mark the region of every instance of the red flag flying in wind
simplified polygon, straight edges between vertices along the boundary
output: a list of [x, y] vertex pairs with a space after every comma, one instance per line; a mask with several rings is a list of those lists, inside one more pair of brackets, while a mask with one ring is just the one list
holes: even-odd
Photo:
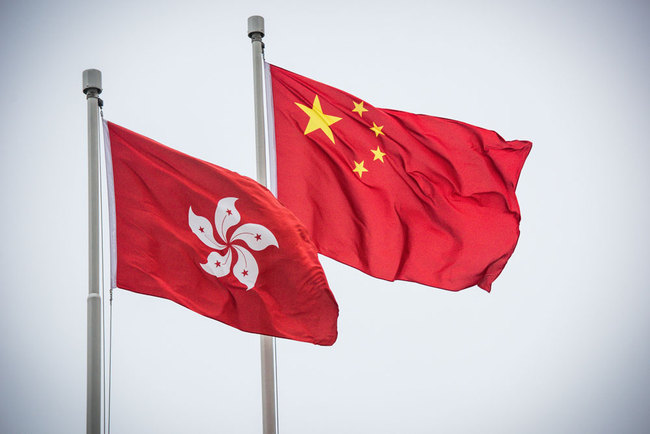
[[109, 181], [112, 174], [115, 234], [113, 250], [117, 257], [113, 286], [140, 293], [170, 299], [196, 312], [245, 331], [326, 345], [334, 344], [337, 336], [338, 307], [317, 257], [317, 252], [305, 228], [292, 213], [278, 202], [268, 190], [253, 180], [209, 163], [193, 158], [107, 121], [107, 154]]
[[449, 290], [458, 290], [476, 285], [488, 291], [514, 251], [519, 235], [520, 212], [515, 191], [521, 169], [532, 145], [527, 141], [505, 141], [495, 132], [452, 120], [373, 107], [368, 102], [342, 91], [272, 65], [267, 65], [272, 85], [272, 113], [274, 120], [278, 199], [306, 225], [320, 253], [382, 279], [412, 281]]

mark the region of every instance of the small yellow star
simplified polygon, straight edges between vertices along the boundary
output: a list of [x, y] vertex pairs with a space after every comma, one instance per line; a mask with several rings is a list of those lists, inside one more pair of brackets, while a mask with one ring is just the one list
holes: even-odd
[[355, 167], [353, 170], [353, 172], [359, 173], [358, 174], [361, 179], [363, 172], [367, 172], [368, 170], [364, 168], [364, 161], [362, 161], [359, 163], [358, 163], [355, 161], [354, 160]]
[[334, 139], [333, 134], [329, 126], [341, 120], [341, 118], [324, 114], [323, 112], [317, 94], [314, 99], [313, 106], [310, 108], [302, 104], [296, 102], [295, 104], [309, 116], [309, 122], [304, 132], [304, 136], [316, 130], [321, 129], [334, 144]]
[[386, 154], [387, 153], [383, 153], [378, 146], [376, 150], [372, 150], [371, 148], [371, 151], [374, 155], [373, 161], [378, 160], [380, 160], [383, 164], [384, 162], [383, 158]]
[[376, 137], [381, 134], [382, 135], [386, 135], [382, 132], [383, 126], [377, 126], [373, 121], [373, 127], [369, 128], [376, 134]]
[[363, 113], [369, 111], [363, 107], [364, 102], [362, 101], [359, 103], [357, 103], [353, 101], [355, 108], [351, 111], [356, 112], [362, 117]]

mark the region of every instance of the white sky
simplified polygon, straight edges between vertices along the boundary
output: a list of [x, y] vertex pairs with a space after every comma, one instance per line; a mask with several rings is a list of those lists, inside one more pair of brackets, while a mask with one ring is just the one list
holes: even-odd
[[[357, 95], [376, 106], [447, 117], [496, 130], [506, 139], [530, 139], [534, 144], [517, 191], [522, 211], [521, 237], [515, 253], [489, 294], [475, 287], [456, 294], [411, 283], [385, 283], [323, 257], [322, 263], [340, 307], [339, 341], [330, 348], [278, 339], [280, 429], [282, 433], [572, 433], [647, 432], [650, 428], [650, 329], [647, 269], [650, 257], [648, 176], [650, 124], [649, 6], [647, 2], [469, 2], [379, 1], [281, 2], [266, 1], [232, 2], [1, 2], [0, 11], [0, 433], [73, 433], [85, 431], [87, 251], [87, 203], [86, 102], [81, 90], [81, 71], [93, 67], [103, 71], [106, 118], [182, 151], [249, 176], [255, 176], [251, 47], [245, 30], [248, 15], [265, 16], [267, 61]], [[259, 338], [203, 317], [166, 300], [118, 291], [114, 303], [112, 430], [116, 433], [261, 433]]]

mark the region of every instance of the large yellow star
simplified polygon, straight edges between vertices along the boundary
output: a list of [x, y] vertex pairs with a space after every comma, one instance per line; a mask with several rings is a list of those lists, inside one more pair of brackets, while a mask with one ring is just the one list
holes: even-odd
[[353, 172], [359, 173], [358, 174], [361, 179], [363, 173], [368, 171], [368, 170], [364, 168], [364, 162], [363, 160], [359, 163], [358, 163], [355, 161], [354, 160], [355, 167], [353, 170]]
[[352, 109], [352, 112], [357, 112], [362, 118], [363, 112], [369, 111], [363, 107], [364, 102], [362, 101], [359, 103], [357, 103], [353, 101], [353, 103], [355, 107], [356, 108]]
[[334, 139], [333, 134], [329, 126], [342, 119], [341, 118], [324, 114], [323, 112], [317, 94], [314, 99], [313, 106], [310, 108], [302, 104], [296, 102], [295, 104], [309, 116], [309, 122], [304, 132], [304, 136], [314, 131], [319, 129], [323, 131], [331, 141], [334, 144]]
[[373, 121], [373, 127], [369, 128], [376, 134], [376, 137], [381, 134], [382, 135], [386, 135], [382, 132], [383, 126], [377, 126]]
[[374, 155], [373, 161], [377, 160], [379, 159], [383, 164], [384, 162], [383, 158], [386, 154], [387, 153], [383, 153], [378, 146], [376, 150], [372, 150], [371, 148], [371, 151]]

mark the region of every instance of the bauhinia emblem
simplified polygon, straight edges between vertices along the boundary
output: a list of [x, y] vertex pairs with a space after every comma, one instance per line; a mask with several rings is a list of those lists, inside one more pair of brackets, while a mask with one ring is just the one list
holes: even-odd
[[[228, 275], [232, 271], [233, 275], [249, 290], [254, 287], [259, 273], [258, 265], [252, 254], [244, 245], [255, 251], [259, 251], [271, 246], [279, 247], [275, 236], [264, 226], [253, 223], [246, 223], [236, 228], [228, 239], [227, 234], [229, 229], [238, 224], [241, 218], [239, 213], [235, 207], [235, 203], [239, 198], [228, 197], [219, 200], [215, 213], [215, 229], [223, 244], [215, 240], [211, 223], [207, 218], [194, 214], [190, 206], [188, 219], [191, 230], [206, 245], [216, 250], [209, 254], [206, 263], [200, 265], [206, 272], [219, 278]], [[236, 254], [236, 261], [232, 260]]]

